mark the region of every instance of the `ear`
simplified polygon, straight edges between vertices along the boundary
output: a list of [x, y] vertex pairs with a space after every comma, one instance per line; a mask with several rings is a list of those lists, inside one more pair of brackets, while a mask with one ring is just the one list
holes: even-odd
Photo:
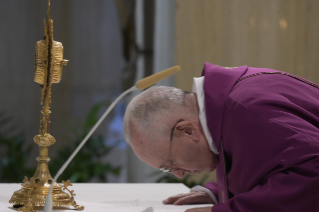
[[179, 136], [178, 134], [179, 137], [185, 136], [190, 138], [195, 141], [198, 141], [199, 139], [199, 130], [195, 123], [190, 121], [183, 121], [178, 124], [177, 124], [176, 128], [178, 132]]

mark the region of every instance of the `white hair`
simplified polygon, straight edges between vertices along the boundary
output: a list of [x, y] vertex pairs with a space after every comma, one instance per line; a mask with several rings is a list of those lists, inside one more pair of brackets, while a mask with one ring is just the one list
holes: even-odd
[[135, 131], [140, 135], [156, 142], [157, 141], [165, 136], [169, 138], [169, 131], [177, 121], [183, 117], [196, 117], [196, 107], [184, 98], [191, 92], [185, 92], [177, 88], [164, 86], [153, 86], [132, 99], [127, 108], [124, 118], [124, 135], [127, 142], [130, 143], [130, 130], [133, 125]]

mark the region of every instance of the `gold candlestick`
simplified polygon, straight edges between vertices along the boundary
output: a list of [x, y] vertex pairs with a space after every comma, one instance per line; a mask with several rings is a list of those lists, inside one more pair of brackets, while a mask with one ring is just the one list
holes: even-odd
[[[53, 21], [50, 17], [50, 0], [48, 0], [47, 17], [47, 21], [44, 20], [45, 30], [45, 35], [44, 39], [36, 43], [34, 80], [41, 85], [41, 105], [43, 105], [43, 110], [41, 111], [40, 126], [40, 134], [34, 137], [34, 141], [39, 145], [39, 153], [37, 170], [32, 178], [25, 177], [22, 185], [22, 189], [14, 192], [9, 202], [20, 209], [17, 210], [25, 212], [35, 211], [33, 207], [36, 206], [43, 206], [50, 187], [53, 180], [48, 167], [48, 163], [50, 160], [48, 156], [48, 147], [56, 142], [55, 138], [49, 133], [50, 114], [51, 96], [51, 89], [52, 83], [59, 83], [62, 77], [62, 66], [67, 64], [67, 60], [63, 59], [63, 48], [62, 43], [53, 40]], [[55, 183], [52, 192], [54, 206], [72, 206], [79, 210], [83, 210], [84, 206], [77, 205], [74, 199], [75, 194], [67, 188], [72, 185], [69, 180], [67, 181], [62, 181], [63, 185]], [[64, 190], [68, 190], [69, 194], [65, 193]]]

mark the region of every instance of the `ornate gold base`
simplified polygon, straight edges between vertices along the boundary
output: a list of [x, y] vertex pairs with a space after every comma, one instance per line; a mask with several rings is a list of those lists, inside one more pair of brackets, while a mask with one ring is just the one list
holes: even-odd
[[[32, 183], [33, 179], [31, 177], [30, 182], [26, 177], [22, 185], [22, 189], [15, 191], [10, 200], [9, 203], [14, 204], [13, 208], [14, 207], [19, 208], [18, 211], [29, 212], [34, 211], [32, 207], [39, 206], [43, 206], [45, 202], [46, 197], [49, 191], [50, 185], [49, 183], [45, 183], [41, 185], [39, 185]], [[77, 205], [74, 200], [74, 196], [73, 191], [70, 191], [67, 187], [72, 185], [69, 180], [66, 182], [62, 181], [64, 185], [62, 186], [56, 182], [52, 190], [53, 206], [56, 207], [65, 207], [72, 206], [78, 210], [83, 210], [84, 206]], [[70, 192], [70, 194], [65, 193], [63, 190], [66, 190]]]

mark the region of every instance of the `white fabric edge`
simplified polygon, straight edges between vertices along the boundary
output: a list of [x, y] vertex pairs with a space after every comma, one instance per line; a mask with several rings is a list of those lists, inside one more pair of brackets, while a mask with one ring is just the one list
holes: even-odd
[[201, 77], [194, 77], [193, 80], [193, 86], [192, 90], [195, 94], [196, 93], [199, 110], [199, 117], [202, 128], [205, 135], [211, 151], [218, 155], [219, 153], [216, 147], [209, 130], [207, 124], [206, 113], [205, 102], [204, 85], [204, 81], [205, 77], [203, 76]]
[[190, 189], [192, 190], [189, 191], [202, 191], [208, 194], [215, 203], [217, 204], [218, 202], [216, 197], [215, 194], [208, 189], [202, 186], [198, 186], [200, 185], [196, 186]]

